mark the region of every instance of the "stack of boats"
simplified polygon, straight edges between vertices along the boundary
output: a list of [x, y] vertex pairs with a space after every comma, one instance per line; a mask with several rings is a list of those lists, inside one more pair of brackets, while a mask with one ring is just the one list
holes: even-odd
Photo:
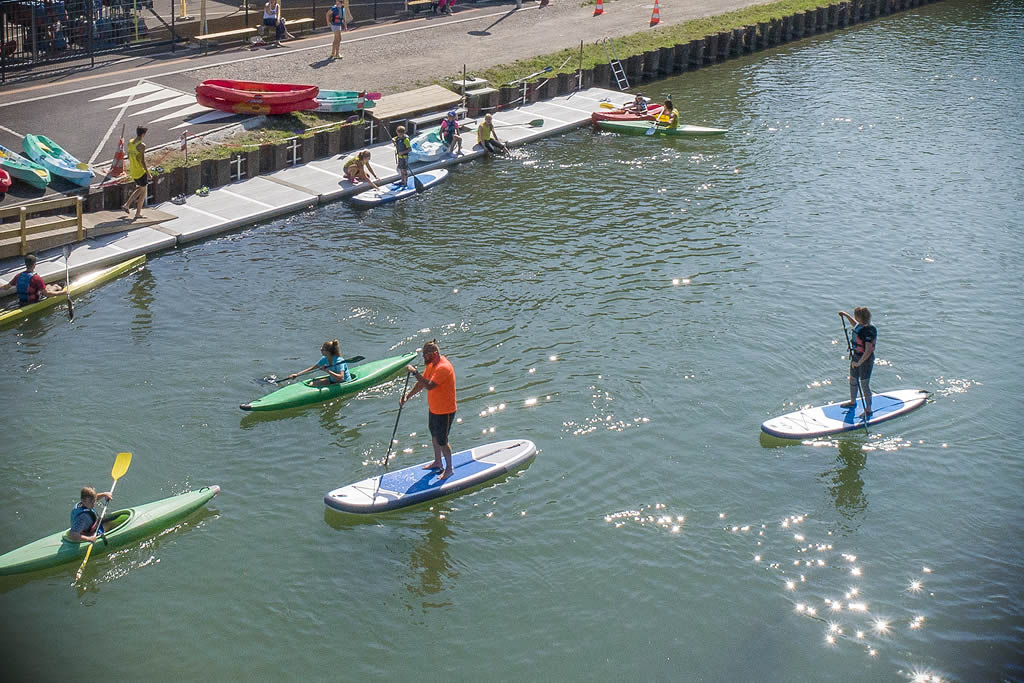
[[278, 115], [299, 111], [314, 110], [320, 112], [353, 112], [374, 106], [374, 100], [380, 97], [379, 93], [367, 93], [356, 91], [320, 90], [317, 86], [216, 79], [202, 81], [196, 88], [197, 101], [200, 105], [226, 112], [249, 115]]
[[6, 191], [12, 180], [17, 180], [43, 190], [51, 181], [53, 176], [61, 177], [79, 186], [89, 187], [95, 174], [87, 164], [80, 161], [46, 136], [32, 134], [23, 136], [22, 143], [23, 149], [28, 158], [0, 145], [0, 194]]

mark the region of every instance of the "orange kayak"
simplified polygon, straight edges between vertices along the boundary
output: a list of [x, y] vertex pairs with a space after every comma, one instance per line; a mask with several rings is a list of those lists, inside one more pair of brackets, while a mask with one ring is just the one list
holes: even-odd
[[263, 105], [273, 105], [293, 103], [313, 99], [320, 93], [317, 86], [212, 79], [201, 82], [196, 88], [197, 95], [201, 94], [207, 97], [232, 102], [239, 102]]
[[196, 98], [200, 105], [226, 112], [249, 115], [278, 115], [298, 111], [316, 109], [319, 105], [314, 99], [310, 99], [296, 102], [277, 104], [261, 104], [246, 102], [234, 102], [205, 96], [197, 93]]

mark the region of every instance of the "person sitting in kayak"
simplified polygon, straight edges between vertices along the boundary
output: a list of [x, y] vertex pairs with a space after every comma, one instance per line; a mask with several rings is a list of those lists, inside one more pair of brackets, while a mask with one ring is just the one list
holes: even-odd
[[507, 147], [499, 140], [493, 126], [492, 115], [489, 113], [485, 115], [484, 120], [477, 128], [477, 142], [484, 148], [485, 152], [491, 153], [508, 152]]
[[854, 308], [853, 317], [844, 311], [840, 311], [839, 315], [854, 325], [853, 332], [853, 338], [849, 377], [850, 400], [840, 404], [840, 406], [850, 408], [855, 407], [857, 403], [858, 385], [864, 401], [864, 418], [872, 416], [871, 401], [872, 397], [869, 382], [874, 363], [874, 354], [877, 337], [877, 329], [871, 325], [871, 314], [868, 308], [863, 307]]
[[678, 111], [674, 107], [671, 99], [666, 99], [661, 113], [657, 118], [657, 127], [672, 130], [678, 128], [679, 121], [678, 118]]
[[633, 101], [622, 106], [623, 110], [641, 115], [646, 114], [648, 110], [648, 105], [646, 99], [643, 95], [638, 93]]
[[363, 150], [355, 154], [350, 155], [344, 159], [342, 166], [345, 179], [352, 183], [359, 182], [367, 182], [376, 189], [378, 188], [377, 184], [370, 178], [370, 175], [379, 180], [379, 178], [371, 167], [370, 162], [371, 152], [368, 150]]
[[395, 147], [395, 151], [397, 167], [401, 175], [401, 182], [400, 187], [407, 187], [409, 170], [408, 163], [412, 144], [404, 126], [398, 126], [396, 130], [397, 135], [392, 140]]
[[68, 538], [72, 541], [77, 543], [97, 541], [104, 532], [102, 522], [109, 522], [111, 518], [107, 517], [103, 520], [99, 520], [98, 516], [92, 509], [97, 501], [102, 499], [108, 501], [112, 500], [112, 494], [108, 492], [96, 493], [94, 488], [86, 486], [80, 490], [80, 502], [71, 510]]
[[287, 379], [294, 379], [299, 376], [321, 368], [327, 372], [328, 376], [315, 379], [311, 382], [311, 386], [322, 386], [351, 381], [352, 377], [347, 364], [340, 354], [340, 343], [338, 339], [324, 342], [321, 348], [322, 358], [313, 366], [294, 374], [289, 375]]
[[0, 292], [5, 292], [12, 288], [16, 288], [20, 307], [35, 303], [48, 296], [58, 295], [64, 292], [64, 288], [59, 285], [46, 285], [41, 276], [34, 272], [38, 258], [32, 254], [28, 254], [24, 260], [26, 270], [16, 276], [7, 284], [0, 288]]
[[447, 145], [449, 154], [453, 154], [461, 153], [462, 138], [458, 133], [460, 127], [456, 117], [456, 110], [450, 110], [445, 118], [440, 125], [440, 136], [443, 142]]

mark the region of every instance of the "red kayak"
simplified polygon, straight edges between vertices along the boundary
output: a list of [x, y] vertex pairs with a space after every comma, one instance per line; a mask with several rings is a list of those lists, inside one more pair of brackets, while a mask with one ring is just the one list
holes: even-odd
[[262, 105], [279, 105], [312, 100], [319, 94], [318, 86], [269, 83], [214, 79], [204, 81], [196, 87], [196, 94], [229, 102], [238, 102]]
[[657, 104], [648, 106], [646, 114], [638, 114], [634, 112], [623, 109], [604, 109], [591, 113], [592, 122], [596, 125], [598, 121], [629, 121], [652, 120], [662, 111], [663, 105]]
[[235, 102], [206, 96], [197, 92], [196, 99], [199, 104], [206, 107], [232, 113], [250, 115], [276, 115], [285, 114], [297, 111], [316, 109], [320, 104], [313, 99], [281, 104], [261, 104], [246, 102]]

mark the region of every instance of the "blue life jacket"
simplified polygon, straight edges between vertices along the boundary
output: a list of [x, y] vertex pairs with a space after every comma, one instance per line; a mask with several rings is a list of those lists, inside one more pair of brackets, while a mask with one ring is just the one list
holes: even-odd
[[33, 303], [38, 300], [38, 296], [35, 300], [30, 299], [30, 291], [29, 289], [31, 281], [35, 274], [34, 272], [25, 271], [17, 276], [16, 283], [16, 289], [20, 304]]
[[344, 7], [339, 8], [333, 5], [329, 10], [331, 14], [331, 23], [337, 25], [342, 25], [342, 18], [344, 17], [345, 11]]
[[88, 529], [82, 533], [87, 533], [89, 535], [93, 535], [93, 527], [97, 527], [94, 533], [103, 533], [102, 523], [97, 526], [98, 517], [95, 512], [88, 508], [82, 507], [81, 503], [78, 503], [72, 510], [70, 514], [70, 527], [74, 527], [76, 520], [83, 514], [88, 514], [91, 518], [91, 523]]

